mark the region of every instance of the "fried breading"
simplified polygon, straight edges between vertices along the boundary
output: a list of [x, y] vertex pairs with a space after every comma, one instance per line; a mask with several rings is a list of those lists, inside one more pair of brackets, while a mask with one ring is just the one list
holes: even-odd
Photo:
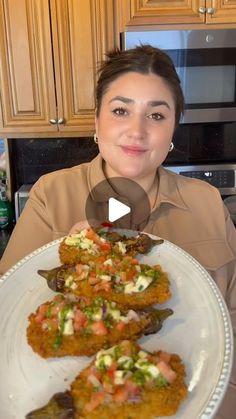
[[[152, 419], [156, 417], [175, 415], [180, 405], [187, 398], [187, 388], [185, 382], [185, 368], [178, 354], [167, 354], [157, 350], [152, 354], [142, 350], [139, 345], [129, 341], [124, 341], [119, 345], [110, 349], [105, 353], [98, 353], [95, 359], [88, 367], [84, 369], [72, 383], [70, 391], [54, 395], [47, 405], [28, 414], [26, 419], [34, 419], [41, 417], [54, 418], [55, 411], [62, 416], [74, 419], [121, 419], [135, 419], [139, 418]], [[147, 374], [144, 369], [146, 363], [147, 368], [152, 368], [152, 373]], [[121, 376], [122, 371], [126, 372], [123, 380], [116, 380]], [[127, 368], [127, 358], [130, 363]], [[121, 366], [121, 359], [124, 365]], [[112, 363], [108, 362], [110, 358]]]
[[[74, 266], [60, 266], [51, 270], [39, 270], [38, 273], [45, 278], [46, 278], [48, 285], [52, 290], [64, 293], [73, 293], [78, 296], [83, 295], [93, 299], [99, 296], [104, 298], [108, 298], [113, 301], [123, 306], [138, 309], [144, 308], [157, 303], [162, 304], [169, 300], [171, 296], [170, 283], [167, 274], [161, 270], [160, 265], [149, 267], [157, 272], [158, 276], [147, 288], [142, 291], [131, 293], [125, 293], [112, 288], [112, 284], [108, 289], [105, 283], [103, 289], [99, 289], [99, 284], [91, 284], [87, 278], [83, 280], [78, 280], [78, 275]], [[73, 288], [66, 286], [69, 278], [72, 285], [73, 283]]]
[[[88, 229], [80, 233], [65, 237], [59, 246], [59, 255], [61, 263], [64, 264], [88, 263], [92, 255], [86, 248], [81, 247], [81, 241], [76, 239], [79, 235], [84, 234], [84, 237], [88, 238], [98, 246], [94, 248], [94, 252], [98, 251], [103, 254], [107, 255], [112, 252], [117, 252], [115, 253], [123, 252], [128, 255], [147, 254], [153, 246], [163, 243], [164, 239], [152, 239], [149, 235], [142, 233], [139, 234], [135, 237], [129, 237], [119, 234], [115, 231], [109, 229], [108, 231], [99, 229], [94, 230]], [[97, 233], [104, 231], [101, 236]], [[73, 242], [73, 236], [75, 239]]]
[[133, 310], [124, 309], [115, 303], [98, 298], [93, 304], [90, 300], [82, 298], [76, 301], [72, 300], [61, 295], [57, 295], [53, 300], [40, 305], [38, 309], [29, 316], [29, 324], [27, 328], [27, 339], [29, 344], [35, 352], [44, 358], [55, 357], [85, 355], [89, 356], [94, 354], [101, 349], [114, 345], [124, 339], [128, 339], [137, 340], [140, 336], [154, 333], [161, 329], [163, 321], [174, 312], [170, 309], [158, 310], [151, 308], [141, 311], [134, 312]]

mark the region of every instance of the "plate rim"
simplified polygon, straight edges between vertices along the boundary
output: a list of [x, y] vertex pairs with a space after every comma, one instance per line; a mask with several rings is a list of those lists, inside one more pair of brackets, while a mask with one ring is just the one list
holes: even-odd
[[[221, 370], [218, 381], [209, 397], [209, 399], [199, 417], [199, 419], [206, 419], [213, 418], [215, 413], [217, 412], [225, 394], [228, 386], [233, 364], [234, 345], [232, 324], [229, 312], [225, 301], [219, 289], [213, 279], [208, 272], [194, 257], [177, 245], [163, 238], [165, 244], [181, 254], [193, 264], [199, 270], [206, 281], [218, 304], [220, 310], [224, 332], [224, 353]], [[8, 270], [0, 279], [0, 297], [1, 295], [1, 290], [7, 282], [9, 277], [29, 260], [48, 249], [60, 243], [67, 235], [54, 240], [38, 248], [24, 257]], [[137, 234], [143, 233], [135, 230], [123, 229], [114, 229], [117, 231], [121, 230], [124, 234], [128, 233]], [[155, 239], [161, 237], [146, 232], [142, 232]]]

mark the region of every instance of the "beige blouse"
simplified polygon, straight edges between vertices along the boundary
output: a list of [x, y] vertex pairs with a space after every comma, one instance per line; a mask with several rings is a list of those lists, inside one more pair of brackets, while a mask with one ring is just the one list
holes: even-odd
[[[145, 231], [162, 237], [176, 244], [196, 258], [211, 274], [221, 291], [229, 308], [235, 333], [236, 327], [236, 230], [224, 205], [218, 190], [205, 182], [177, 175], [161, 167], [157, 171], [159, 187], [155, 206], [143, 229]], [[16, 225], [6, 250], [0, 262], [0, 273], [3, 273], [23, 257], [37, 248], [55, 239], [66, 235], [74, 224], [81, 220], [86, 220], [85, 205], [88, 195], [99, 182], [106, 180], [104, 175], [102, 158], [99, 154], [92, 162], [51, 173], [41, 177], [32, 188], [24, 210]], [[216, 418], [233, 419], [236, 409], [236, 363], [235, 363], [229, 388], [222, 406], [224, 415], [220, 413]], [[112, 192], [108, 183], [102, 196], [91, 195], [96, 202], [94, 218], [98, 218], [96, 213], [107, 213], [107, 201]], [[123, 227], [121, 218], [119, 227]], [[130, 228], [134, 228], [130, 220]]]

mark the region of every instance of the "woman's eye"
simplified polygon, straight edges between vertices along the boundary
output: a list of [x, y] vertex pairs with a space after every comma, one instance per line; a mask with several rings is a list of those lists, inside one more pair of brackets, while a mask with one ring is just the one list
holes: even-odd
[[159, 113], [155, 112], [157, 113], [153, 113], [149, 115], [148, 114], [148, 118], [155, 120], [161, 120], [165, 117], [160, 113]]
[[120, 116], [127, 115], [127, 113], [126, 109], [122, 108], [123, 107], [119, 107], [112, 110], [113, 115], [114, 114]]

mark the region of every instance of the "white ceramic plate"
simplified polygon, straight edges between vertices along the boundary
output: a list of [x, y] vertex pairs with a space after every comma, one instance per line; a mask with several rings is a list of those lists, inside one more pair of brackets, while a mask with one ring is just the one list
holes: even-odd
[[[174, 309], [174, 315], [167, 319], [162, 330], [157, 334], [140, 339], [139, 342], [148, 350], [160, 349], [178, 353], [186, 364], [189, 395], [187, 401], [182, 404], [175, 419], [206, 419], [213, 418], [225, 393], [232, 364], [232, 332], [228, 312], [220, 293], [208, 273], [188, 254], [166, 240], [164, 244], [154, 247], [148, 255], [140, 257], [145, 262], [151, 264], [160, 263], [169, 274], [173, 296], [164, 306]], [[36, 309], [38, 305], [53, 297], [54, 293], [49, 290], [44, 279], [37, 274], [37, 269], [49, 269], [59, 264], [57, 251], [60, 239], [39, 249], [22, 260], [4, 276], [0, 292], [0, 418], [9, 419], [23, 419], [28, 412], [45, 404], [54, 393], [68, 389], [73, 378], [91, 361], [86, 357], [71, 357], [48, 360], [42, 359], [31, 350], [26, 341], [27, 316]]]

